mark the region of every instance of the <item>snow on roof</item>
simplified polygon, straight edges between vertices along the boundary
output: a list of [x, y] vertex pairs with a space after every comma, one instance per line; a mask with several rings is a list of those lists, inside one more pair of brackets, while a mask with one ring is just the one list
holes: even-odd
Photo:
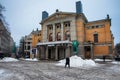
[[36, 45], [49, 45], [60, 44], [67, 43], [72, 44], [72, 42], [68, 40], [64, 41], [59, 41], [49, 42], [39, 43]]
[[[75, 55], [75, 56], [70, 57], [70, 66], [73, 67], [87, 67], [96, 66], [96, 64], [93, 60], [89, 59], [91, 60], [83, 60], [82, 58]], [[55, 64], [58, 66], [65, 66], [65, 59], [61, 60], [60, 59], [59, 63]]]

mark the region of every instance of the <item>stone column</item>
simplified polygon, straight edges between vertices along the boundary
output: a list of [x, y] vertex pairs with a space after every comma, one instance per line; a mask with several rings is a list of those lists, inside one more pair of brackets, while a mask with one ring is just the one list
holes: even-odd
[[44, 58], [48, 59], [48, 46], [46, 44], [46, 57]]
[[94, 59], [93, 47], [92, 43], [91, 45], [90, 43], [91, 53], [90, 51], [91, 55], [91, 59]]
[[55, 24], [53, 24], [53, 41], [55, 41]]
[[76, 27], [76, 19], [74, 17], [73, 19], [70, 23], [71, 27], [70, 25], [70, 30], [71, 40], [77, 40], [77, 34], [76, 30], [77, 32]]
[[65, 54], [66, 52], [66, 57], [70, 57], [70, 46], [67, 46], [66, 50]]
[[62, 48], [61, 51], [61, 58], [64, 58], [64, 48]]
[[46, 43], [47, 41], [48, 43], [48, 27], [46, 25], [45, 32], [45, 36], [44, 34], [45, 38], [44, 37]]
[[64, 28], [63, 30], [63, 23], [61, 23], [61, 39], [63, 42], [63, 36], [64, 38], [63, 32]]
[[37, 50], [36, 48], [35, 58], [38, 58]]
[[58, 60], [58, 46], [56, 44], [55, 53], [55, 60]]

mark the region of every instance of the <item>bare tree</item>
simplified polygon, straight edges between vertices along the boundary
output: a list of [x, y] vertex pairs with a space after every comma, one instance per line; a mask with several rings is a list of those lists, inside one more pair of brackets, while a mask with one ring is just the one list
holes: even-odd
[[5, 7], [3, 7], [0, 3], [0, 19], [4, 18], [2, 12], [5, 11]]
[[5, 11], [5, 7], [0, 4], [0, 19], [3, 21], [4, 25], [8, 32], [9, 31], [10, 33], [10, 28], [8, 27], [9, 25], [6, 21], [4, 16], [3, 13]]

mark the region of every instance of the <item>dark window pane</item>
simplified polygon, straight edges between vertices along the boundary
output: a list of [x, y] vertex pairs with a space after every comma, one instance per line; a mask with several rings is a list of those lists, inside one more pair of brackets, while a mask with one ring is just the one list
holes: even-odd
[[95, 43], [98, 42], [98, 34], [94, 34], [94, 41]]

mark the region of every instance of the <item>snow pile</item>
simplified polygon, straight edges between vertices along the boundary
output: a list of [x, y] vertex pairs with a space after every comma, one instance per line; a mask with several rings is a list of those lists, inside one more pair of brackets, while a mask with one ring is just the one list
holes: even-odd
[[[75, 56], [70, 57], [70, 66], [73, 67], [83, 67], [96, 66], [96, 63], [92, 60], [83, 60], [82, 58], [75, 55]], [[62, 60], [60, 60], [58, 64], [55, 65], [59, 66], [65, 66], [65, 61], [67, 60], [64, 59]]]
[[31, 59], [32, 58], [28, 58], [24, 60], [29, 61], [39, 61], [37, 58]]
[[6, 57], [1, 60], [0, 61], [1, 62], [13, 62], [20, 61], [14, 58], [8, 57]]
[[[96, 61], [103, 62], [104, 60], [102, 59], [94, 59], [94, 61]], [[107, 59], [106, 58], [105, 61], [111, 61], [113, 60]]]
[[110, 63], [116, 64], [120, 64], [120, 62], [116, 61], [114, 61]]

